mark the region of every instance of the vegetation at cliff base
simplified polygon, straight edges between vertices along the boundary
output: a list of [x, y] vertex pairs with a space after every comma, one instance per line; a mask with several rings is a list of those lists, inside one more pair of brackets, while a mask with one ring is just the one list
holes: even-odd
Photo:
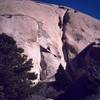
[[32, 93], [32, 86], [31, 88], [32, 83], [31, 80], [34, 80], [36, 77], [37, 76], [33, 73], [29, 73], [30, 70], [33, 64], [32, 63], [32, 59], [27, 59], [27, 56], [23, 54], [24, 50], [22, 48], [18, 48], [16, 44], [16, 42], [12, 37], [5, 35], [7, 34], [2, 33], [0, 36], [0, 100], [24, 100], [29, 97]]

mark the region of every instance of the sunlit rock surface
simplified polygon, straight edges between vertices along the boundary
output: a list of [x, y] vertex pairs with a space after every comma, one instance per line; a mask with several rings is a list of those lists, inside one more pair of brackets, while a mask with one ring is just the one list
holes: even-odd
[[70, 8], [60, 6], [43, 4], [38, 2], [39, 3], [29, 0], [0, 0], [0, 33], [5, 33], [8, 35], [13, 37], [17, 42], [18, 46], [23, 48], [26, 55], [27, 53], [28, 57], [33, 59], [33, 65], [34, 67], [30, 70], [38, 75], [37, 79], [32, 83], [36, 84], [41, 81], [48, 82], [56, 80], [54, 76], [60, 64], [65, 68], [69, 60], [67, 59], [72, 59], [83, 50], [83, 49], [97, 38], [100, 38], [100, 21]]
[[[40, 64], [41, 60], [41, 56], [44, 60], [46, 64], [47, 65], [44, 65], [47, 75], [46, 75], [48, 78], [56, 73], [56, 71], [60, 63], [65, 67], [66, 65], [64, 59], [62, 47], [63, 43], [61, 39], [62, 39], [63, 36], [66, 37], [66, 41], [70, 46], [71, 47], [67, 48], [69, 52], [69, 56], [71, 56], [71, 52], [72, 53], [78, 53], [83, 49], [90, 43], [96, 39], [94, 38], [99, 38], [100, 36], [100, 21], [90, 17], [77, 11], [75, 11], [69, 8], [62, 7], [51, 5], [53, 6], [40, 3], [38, 3], [28, 0], [21, 0], [23, 1], [15, 0], [1, 0], [0, 3], [0, 33], [4, 32], [13, 37], [16, 39], [18, 46], [23, 47], [25, 51], [29, 58], [33, 58], [34, 68], [33, 70], [37, 71], [39, 74], [41, 70], [42, 70]], [[40, 50], [40, 46], [47, 50], [48, 52]], [[74, 51], [73, 48], [77, 52], [72, 52]], [[73, 54], [72, 56], [73, 58], [75, 54]]]

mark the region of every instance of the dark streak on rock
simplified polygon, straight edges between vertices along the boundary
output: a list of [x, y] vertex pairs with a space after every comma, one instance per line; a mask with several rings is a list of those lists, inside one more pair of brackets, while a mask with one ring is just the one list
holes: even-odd
[[82, 27], [81, 30], [82, 32], [86, 32], [85, 31]]
[[75, 36], [75, 41], [80, 42], [80, 40], [83, 40], [83, 36], [80, 34], [76, 33]]
[[41, 52], [45, 52], [50, 53], [50, 51], [41, 46], [40, 45], [40, 50]]
[[40, 65], [42, 69], [40, 76], [41, 81], [42, 80], [45, 80], [47, 75], [46, 71], [47, 67], [47, 65], [44, 59], [44, 57], [42, 53], [41, 54], [41, 59], [42, 57], [40, 64]]
[[67, 9], [63, 6], [59, 5], [59, 8], [62, 9]]
[[59, 20], [58, 25], [60, 29], [62, 28], [63, 24], [61, 20], [61, 17], [59, 15]]
[[67, 26], [68, 21], [69, 23], [70, 17], [68, 11], [66, 11], [63, 17], [63, 28], [66, 24]]
[[12, 18], [12, 15], [8, 14], [4, 14], [0, 16], [2, 16], [8, 18]]
[[77, 13], [79, 11], [75, 10], [74, 9], [74, 13]]
[[68, 51], [67, 38], [65, 34], [66, 28], [67, 23], [69, 22], [70, 18], [68, 11], [66, 11], [63, 17], [63, 24], [62, 33], [63, 31], [62, 38], [63, 45], [62, 48], [63, 52], [65, 61], [68, 63], [69, 62], [68, 55]]

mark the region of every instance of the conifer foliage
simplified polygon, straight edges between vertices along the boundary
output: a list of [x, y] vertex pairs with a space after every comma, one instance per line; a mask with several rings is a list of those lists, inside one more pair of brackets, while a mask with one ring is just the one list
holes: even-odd
[[32, 66], [32, 59], [27, 59], [27, 56], [23, 54], [24, 50], [22, 48], [18, 48], [16, 44], [16, 42], [12, 37], [5, 35], [7, 34], [2, 33], [0, 36], [0, 100], [24, 100], [31, 95], [32, 91], [31, 93], [31, 83], [32, 85], [31, 80], [37, 79], [35, 78], [38, 76], [33, 73], [29, 73], [30, 70]]

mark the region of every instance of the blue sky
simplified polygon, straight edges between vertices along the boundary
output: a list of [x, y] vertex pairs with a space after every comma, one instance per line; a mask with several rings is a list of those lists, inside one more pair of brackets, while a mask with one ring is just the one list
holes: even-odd
[[47, 3], [55, 4], [67, 6], [75, 9], [85, 13], [96, 18], [100, 20], [100, 0], [37, 0], [39, 1]]

